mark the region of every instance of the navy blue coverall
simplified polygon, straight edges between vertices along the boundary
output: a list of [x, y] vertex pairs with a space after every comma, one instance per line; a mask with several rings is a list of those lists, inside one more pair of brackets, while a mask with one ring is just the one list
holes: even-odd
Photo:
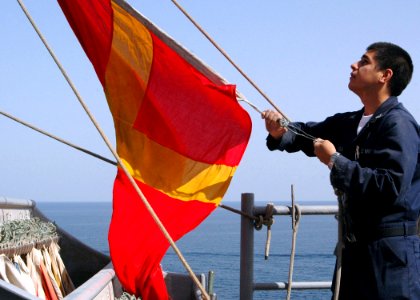
[[[390, 97], [377, 110], [361, 132], [357, 135], [357, 128], [364, 110], [338, 114], [328, 118], [322, 122], [291, 123], [296, 127], [313, 136], [332, 141], [340, 155], [336, 160], [330, 174], [332, 186], [346, 195], [344, 214], [348, 220], [346, 230], [349, 237], [352, 233], [355, 238], [353, 242], [346, 241], [342, 256], [342, 274], [340, 289], [340, 299], [420, 299], [420, 240], [416, 230], [416, 224], [419, 217], [420, 203], [420, 133], [419, 126], [414, 118], [395, 97]], [[309, 156], [314, 156], [313, 142], [288, 130], [279, 141], [268, 135], [267, 146], [270, 150], [278, 150], [290, 152], [302, 151]]]

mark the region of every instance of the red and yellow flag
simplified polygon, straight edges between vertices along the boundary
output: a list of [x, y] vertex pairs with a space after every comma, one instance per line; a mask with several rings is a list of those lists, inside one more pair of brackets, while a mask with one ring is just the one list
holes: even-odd
[[[114, 121], [118, 154], [173, 239], [178, 239], [194, 228], [216, 208], [226, 191], [245, 150], [251, 131], [251, 122], [248, 115], [237, 102], [235, 86], [227, 84], [200, 61], [162, 32], [125, 2], [118, 0], [58, 0], [62, 10], [90, 60], [103, 86]], [[147, 299], [164, 299], [168, 297], [160, 266], [160, 262], [169, 245], [122, 171], [119, 168], [114, 185], [113, 213], [108, 236], [111, 256], [117, 276], [126, 290]]]

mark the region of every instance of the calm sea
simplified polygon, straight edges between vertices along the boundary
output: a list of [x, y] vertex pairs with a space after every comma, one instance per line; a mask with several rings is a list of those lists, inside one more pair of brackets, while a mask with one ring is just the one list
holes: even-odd
[[[194, 272], [207, 274], [210, 270], [215, 272], [215, 280], [214, 287], [219, 299], [239, 299], [240, 239], [240, 216], [224, 209], [219, 208], [196, 229], [176, 243]], [[337, 238], [337, 227], [336, 220], [331, 216], [302, 216], [298, 232], [293, 281], [331, 281], [335, 259], [333, 251]], [[58, 225], [88, 245], [108, 255], [107, 232], [112, 210], [111, 203], [40, 203], [36, 203], [39, 209]], [[291, 218], [287, 216], [277, 216], [272, 227], [272, 236], [269, 260], [264, 259], [266, 228], [255, 232], [254, 282], [271, 282], [288, 281], [289, 257], [291, 246]], [[162, 262], [163, 267], [166, 271], [187, 273], [173, 251], [169, 249]], [[330, 291], [309, 290], [307, 291], [292, 291], [292, 299], [331, 299]], [[254, 291], [254, 299], [285, 299], [286, 293], [282, 291]], [[239, 208], [240, 203], [223, 202], [228, 206]]]

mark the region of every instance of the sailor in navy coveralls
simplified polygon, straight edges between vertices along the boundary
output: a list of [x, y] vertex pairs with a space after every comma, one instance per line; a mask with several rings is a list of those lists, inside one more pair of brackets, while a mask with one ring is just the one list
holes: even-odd
[[[345, 231], [339, 299], [368, 300], [377, 299], [420, 299], [420, 239], [417, 233], [416, 223], [419, 217], [420, 203], [420, 133], [419, 126], [413, 117], [397, 99], [410, 81], [413, 70], [413, 64], [407, 52], [394, 44], [381, 42], [372, 44], [358, 62], [351, 65], [350, 90], [360, 97], [364, 107], [360, 111], [337, 114], [321, 122], [292, 123], [281, 126], [281, 114], [270, 110], [264, 111], [262, 115], [265, 121], [268, 132], [267, 145], [270, 150], [278, 150], [290, 152], [302, 151], [309, 156], [316, 156], [331, 169], [330, 177], [333, 188], [344, 196], [339, 198], [343, 202]], [[317, 138], [313, 141], [295, 133], [304, 132]]]

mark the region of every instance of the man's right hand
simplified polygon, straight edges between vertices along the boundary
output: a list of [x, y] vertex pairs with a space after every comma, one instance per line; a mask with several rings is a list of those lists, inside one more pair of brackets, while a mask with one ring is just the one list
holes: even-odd
[[280, 125], [282, 117], [282, 115], [276, 111], [268, 110], [266, 110], [262, 112], [261, 116], [265, 121], [265, 125], [268, 132], [273, 138], [278, 139], [282, 137], [285, 132], [287, 132], [287, 128]]

